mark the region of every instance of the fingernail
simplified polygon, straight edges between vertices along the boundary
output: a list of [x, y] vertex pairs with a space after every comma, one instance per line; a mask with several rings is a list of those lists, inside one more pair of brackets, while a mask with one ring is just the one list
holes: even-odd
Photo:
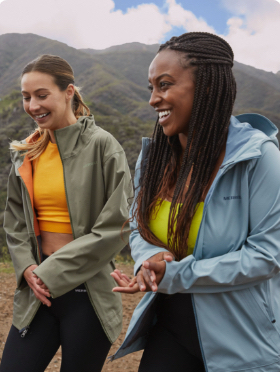
[[153, 291], [156, 291], [156, 286], [153, 285], [152, 288]]
[[144, 290], [145, 288], [142, 284], [140, 288], [142, 290]]

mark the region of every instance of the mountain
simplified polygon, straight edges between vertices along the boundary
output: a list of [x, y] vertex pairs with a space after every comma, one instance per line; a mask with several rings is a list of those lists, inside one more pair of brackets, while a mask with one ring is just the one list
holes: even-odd
[[[6, 34], [0, 36], [0, 164], [1, 168], [0, 181], [0, 223], [3, 218], [3, 211], [5, 203], [7, 178], [10, 167], [8, 144], [11, 139], [21, 139], [27, 136], [34, 127], [34, 122], [23, 112], [20, 90], [20, 75], [23, 68], [27, 63], [41, 54], [53, 54], [58, 55], [67, 60], [73, 68], [75, 73], [76, 85], [81, 86], [83, 96], [95, 117], [96, 123], [113, 134], [119, 141], [125, 149], [131, 170], [133, 170], [141, 145], [141, 137], [151, 135], [156, 118], [154, 110], [148, 104], [150, 94], [147, 88], [148, 80], [148, 68], [158, 49], [158, 44], [148, 45], [137, 43], [131, 43], [100, 50], [84, 49], [78, 50], [60, 42], [32, 34]], [[238, 90], [234, 113], [251, 112], [257, 112], [268, 117], [280, 128], [280, 72], [274, 74], [235, 62], [234, 69]], [[4, 240], [3, 230], [0, 229], [0, 253]]]
[[126, 51], [133, 52], [131, 51], [149, 52], [153, 53], [155, 55], [158, 50], [160, 44], [156, 44], [148, 45], [141, 43], [137, 42], [133, 42], [131, 43], [126, 43], [121, 45], [113, 46], [110, 47], [105, 49], [100, 50], [90, 49], [91, 48], [85, 49], [79, 49], [82, 51], [92, 55], [100, 54], [104, 54], [113, 52]]
[[[4, 96], [13, 90], [19, 88], [19, 76], [24, 65], [42, 53], [57, 54], [66, 59], [73, 67], [76, 79], [76, 84], [82, 86], [82, 92], [88, 101], [102, 108], [102, 112], [113, 114], [116, 109], [120, 114], [125, 114], [145, 120], [155, 120], [154, 111], [148, 106], [149, 93], [147, 89], [147, 82], [148, 67], [158, 49], [159, 44], [147, 45], [139, 43], [130, 43], [112, 47], [102, 50], [84, 49], [78, 50], [62, 43], [32, 34], [5, 34], [0, 37], [0, 97]], [[260, 70], [250, 66], [235, 62], [233, 70], [237, 81], [237, 97], [235, 107], [235, 113], [249, 110], [273, 115], [276, 119], [276, 125], [280, 126], [279, 116], [280, 88], [280, 75]]]

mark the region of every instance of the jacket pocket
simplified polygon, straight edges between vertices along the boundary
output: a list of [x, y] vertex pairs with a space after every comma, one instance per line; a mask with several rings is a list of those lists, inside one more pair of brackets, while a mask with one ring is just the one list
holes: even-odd
[[275, 346], [277, 345], [277, 350], [280, 343], [280, 336], [274, 324], [275, 322], [275, 318], [273, 313], [271, 303], [270, 290], [268, 294], [267, 290], [270, 284], [265, 283], [266, 289], [266, 301], [262, 307], [263, 302], [257, 298], [259, 296], [254, 287], [248, 289], [248, 298], [250, 306], [250, 311], [252, 312], [252, 316], [255, 317], [256, 324], [265, 335], [272, 341]]
[[267, 280], [265, 283], [265, 287], [266, 301], [264, 304], [265, 309], [272, 324], [273, 322], [273, 325], [276, 321], [274, 314], [273, 309], [271, 298], [271, 294], [269, 281]]

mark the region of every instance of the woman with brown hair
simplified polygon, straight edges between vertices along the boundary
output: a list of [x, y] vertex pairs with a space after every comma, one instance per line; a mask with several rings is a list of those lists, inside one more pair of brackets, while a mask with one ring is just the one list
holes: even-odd
[[96, 125], [74, 82], [73, 70], [65, 60], [57, 56], [43, 55], [26, 65], [22, 73], [21, 82], [24, 110], [38, 125], [34, 133], [24, 141], [11, 143], [12, 167], [8, 184], [8, 195], [4, 218], [4, 227], [7, 234], [7, 242], [16, 273], [17, 287], [15, 294], [13, 323], [4, 350], [0, 371], [7, 372], [44, 371], [61, 344], [62, 350], [61, 372], [101, 371], [107, 353], [120, 332], [122, 323], [122, 308], [120, 295], [111, 291], [115, 283], [109, 274], [114, 266], [112, 261], [115, 255], [125, 244], [120, 235], [121, 226], [127, 218], [127, 200], [130, 196], [130, 173], [123, 149], [111, 135]]
[[144, 348], [139, 372], [276, 372], [280, 370], [280, 273], [280, 156], [276, 137], [277, 129], [269, 120], [259, 114], [245, 114], [234, 117], [232, 112], [236, 94], [236, 83], [232, 72], [233, 52], [228, 43], [218, 36], [201, 32], [191, 32], [173, 38], [161, 46], [149, 69], [150, 104], [158, 114], [152, 140], [143, 138], [142, 150], [136, 165], [135, 184], [136, 193], [130, 219], [131, 230], [130, 245], [135, 264], [135, 278], [131, 281], [117, 270], [112, 275], [120, 285], [115, 291], [130, 293], [148, 291], [134, 312], [125, 340], [113, 359]]

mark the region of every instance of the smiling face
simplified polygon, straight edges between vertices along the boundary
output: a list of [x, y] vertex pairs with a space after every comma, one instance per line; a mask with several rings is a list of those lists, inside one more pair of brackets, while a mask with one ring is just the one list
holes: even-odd
[[192, 72], [191, 68], [184, 68], [181, 63], [179, 53], [169, 49], [166, 49], [157, 54], [150, 66], [149, 71], [149, 88], [151, 91], [150, 105], [159, 113], [159, 122], [163, 129], [165, 135], [172, 136], [178, 134], [181, 142], [182, 137], [186, 137], [188, 132], [188, 126], [190, 119], [193, 105], [195, 88], [194, 76]]
[[50, 75], [41, 72], [33, 71], [23, 75], [21, 82], [23, 101], [23, 105], [25, 112], [33, 118], [41, 129], [47, 129], [51, 131], [67, 126], [76, 122], [76, 119], [72, 110], [71, 101], [74, 94], [74, 86], [70, 83], [65, 91], [61, 91], [54, 81], [54, 78]]

